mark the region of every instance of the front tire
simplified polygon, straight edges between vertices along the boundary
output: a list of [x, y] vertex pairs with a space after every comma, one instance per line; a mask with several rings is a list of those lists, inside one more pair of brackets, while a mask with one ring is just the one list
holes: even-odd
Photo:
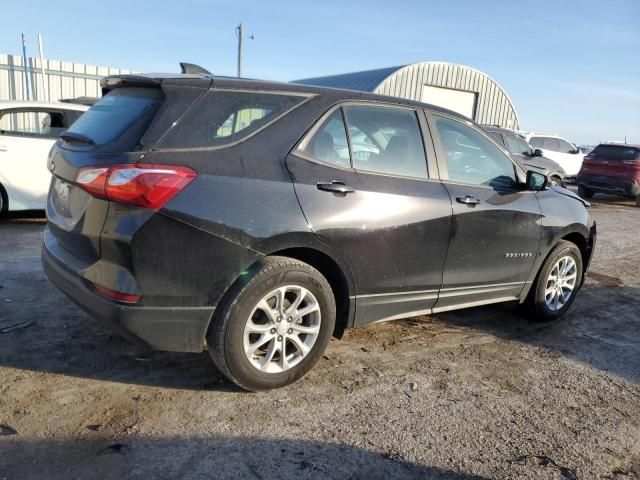
[[278, 388], [294, 382], [306, 374], [321, 357], [333, 333], [336, 313], [335, 300], [329, 283], [316, 269], [305, 263], [291, 258], [274, 256], [264, 258], [252, 268], [249, 275], [241, 277], [229, 291], [213, 318], [207, 337], [210, 355], [216, 366], [227, 378], [245, 390], [256, 391]]
[[583, 269], [582, 255], [579, 249], [575, 244], [563, 240], [556, 245], [548, 256], [541, 268], [530, 296], [530, 312], [534, 320], [544, 322], [554, 320], [562, 316], [569, 308], [573, 302], [581, 286]]
[[635, 201], [636, 207], [640, 207], [640, 195], [639, 195], [635, 197]]
[[588, 199], [592, 198], [594, 196], [594, 192], [586, 187], [582, 185], [578, 185], [578, 195], [583, 198]]

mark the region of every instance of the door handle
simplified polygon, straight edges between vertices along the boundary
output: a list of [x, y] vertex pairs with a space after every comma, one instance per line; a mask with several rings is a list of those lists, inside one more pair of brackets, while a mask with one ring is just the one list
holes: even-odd
[[456, 201], [463, 204], [470, 205], [476, 205], [480, 203], [480, 200], [471, 195], [467, 195], [463, 196], [456, 197]]
[[329, 183], [325, 182], [317, 182], [317, 189], [323, 191], [334, 193], [344, 194], [353, 193], [355, 190], [341, 182], [337, 181], [333, 181]]

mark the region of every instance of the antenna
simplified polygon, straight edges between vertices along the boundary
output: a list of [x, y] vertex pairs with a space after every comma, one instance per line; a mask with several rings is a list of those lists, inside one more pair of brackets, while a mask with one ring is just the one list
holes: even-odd
[[192, 63], [181, 62], [180, 65], [182, 74], [186, 74], [203, 75], [213, 76], [213, 74], [207, 70], [200, 66]]

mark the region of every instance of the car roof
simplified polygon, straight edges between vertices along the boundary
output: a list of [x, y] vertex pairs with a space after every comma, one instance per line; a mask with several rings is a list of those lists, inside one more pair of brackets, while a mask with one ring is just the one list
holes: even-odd
[[640, 149], [640, 144], [632, 144], [621, 142], [605, 142], [607, 143], [602, 143], [597, 145], [594, 149], [601, 146], [607, 146], [624, 147], [631, 148]]
[[365, 101], [390, 103], [405, 106], [428, 109], [435, 112], [445, 113], [465, 121], [476, 122], [456, 112], [430, 104], [402, 98], [352, 90], [340, 89], [291, 83], [222, 76], [190, 74], [164, 73], [145, 73], [143, 74], [133, 74], [117, 75], [106, 77], [101, 80], [101, 85], [104, 90], [108, 90], [124, 85], [143, 85], [178, 84], [198, 86], [204, 88], [261, 90], [273, 92], [286, 92], [335, 97], [336, 101], [360, 100]]
[[498, 132], [505, 133], [520, 136], [522, 136], [521, 132], [506, 128], [494, 125], [482, 125], [483, 129], [487, 130], [485, 131]]
[[88, 106], [62, 102], [52, 102], [7, 100], [2, 100], [0, 103], [0, 110], [19, 108], [47, 108], [71, 110], [80, 111], [84, 111], [88, 110]]

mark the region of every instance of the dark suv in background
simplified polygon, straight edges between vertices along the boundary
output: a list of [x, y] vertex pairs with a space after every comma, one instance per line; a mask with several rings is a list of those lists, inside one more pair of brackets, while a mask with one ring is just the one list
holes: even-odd
[[541, 173], [548, 177], [551, 185], [562, 186], [566, 175], [561, 166], [551, 159], [544, 157], [540, 149], [535, 149], [528, 144], [523, 136], [511, 130], [495, 126], [486, 126], [482, 126], [500, 145], [506, 149], [517, 162], [521, 165], [524, 170], [533, 170]]
[[583, 198], [591, 198], [596, 192], [622, 195], [628, 197], [635, 198], [636, 205], [640, 207], [640, 145], [611, 143], [599, 145], [585, 157], [580, 171], [577, 178], [579, 193]]
[[450, 111], [402, 99], [316, 87], [193, 75], [125, 75], [103, 79], [104, 96], [62, 136], [50, 153], [49, 167], [53, 175], [47, 206], [48, 224], [44, 233], [43, 263], [46, 273], [55, 284], [90, 314], [113, 324], [123, 335], [162, 350], [197, 352], [207, 349], [218, 368], [240, 386], [252, 391], [283, 386], [303, 376], [321, 356], [332, 334], [339, 337], [344, 329], [373, 322], [506, 301], [525, 302], [534, 318], [550, 321], [566, 312], [581, 287], [597, 234], [582, 199], [565, 190], [548, 187], [545, 176], [521, 169], [478, 125]]

